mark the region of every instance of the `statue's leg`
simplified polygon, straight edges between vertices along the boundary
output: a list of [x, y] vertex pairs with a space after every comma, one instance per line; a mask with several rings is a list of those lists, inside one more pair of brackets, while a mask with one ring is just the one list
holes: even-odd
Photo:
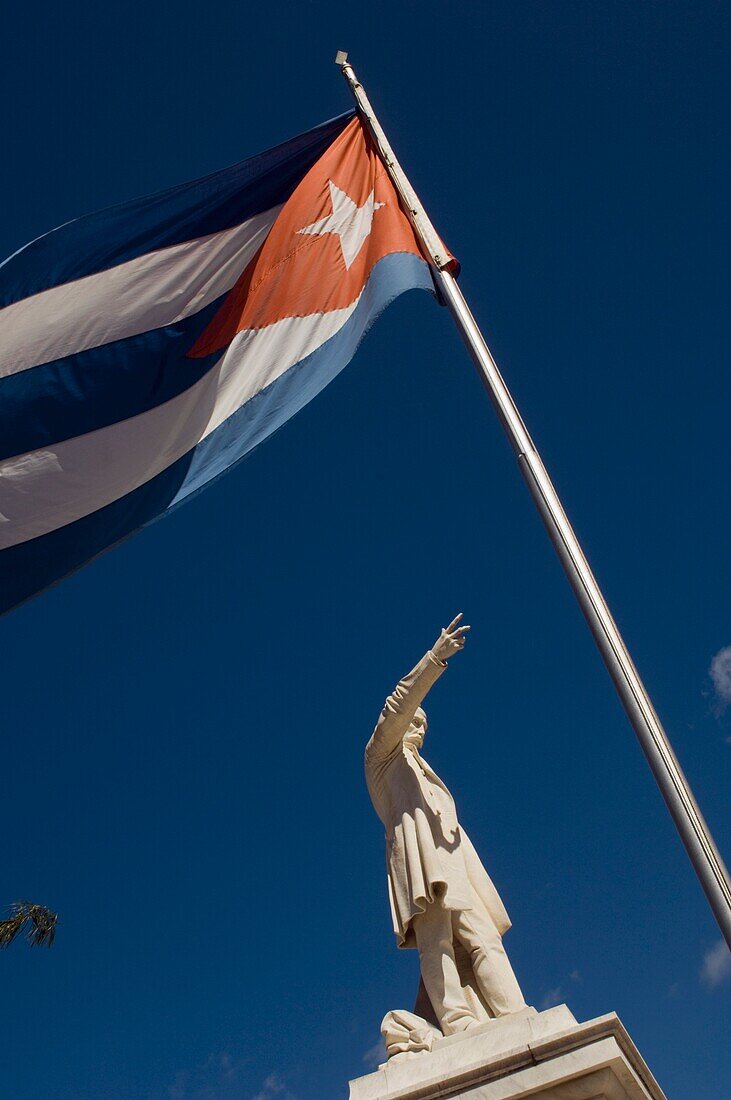
[[477, 1021], [470, 1009], [464, 995], [455, 959], [452, 937], [452, 913], [442, 907], [438, 900], [427, 906], [426, 911], [413, 918], [413, 928], [419, 953], [422, 978], [442, 1031], [446, 1035], [462, 1031]]
[[526, 1007], [522, 993], [502, 943], [502, 939], [491, 919], [478, 908], [453, 913], [453, 934], [462, 944], [470, 956], [474, 976], [484, 998], [495, 1016], [516, 1012]]

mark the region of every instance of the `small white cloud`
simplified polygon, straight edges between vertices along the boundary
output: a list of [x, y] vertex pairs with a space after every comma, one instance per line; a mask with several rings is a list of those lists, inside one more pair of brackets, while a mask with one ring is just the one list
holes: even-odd
[[712, 660], [709, 671], [715, 694], [717, 714], [721, 714], [731, 702], [731, 646], [727, 646], [718, 651]]
[[719, 941], [705, 954], [701, 971], [701, 980], [712, 989], [731, 977], [731, 952], [723, 939]]
[[384, 1041], [381, 1039], [365, 1052], [362, 1060], [370, 1069], [375, 1070], [379, 1065], [387, 1060], [387, 1054]]
[[555, 1006], [562, 1003], [563, 997], [563, 990], [561, 986], [558, 986], [551, 989], [547, 990], [542, 999], [539, 1006], [541, 1010], [544, 1010]]
[[[240, 1100], [242, 1093], [242, 1078], [248, 1067], [250, 1059], [246, 1057], [241, 1058], [227, 1051], [220, 1051], [212, 1054], [197, 1066], [178, 1072], [173, 1082], [168, 1087], [167, 1094], [168, 1100], [206, 1100], [213, 1097], [217, 1100]], [[269, 1100], [275, 1093], [263, 1093], [264, 1100]], [[280, 1100], [288, 1100], [285, 1093]]]
[[231, 1056], [228, 1052], [223, 1052], [217, 1056], [217, 1064], [220, 1072], [223, 1078], [228, 1081], [234, 1080], [238, 1074], [238, 1067]]
[[295, 1098], [287, 1088], [282, 1078], [275, 1072], [268, 1075], [263, 1082], [260, 1090], [253, 1098], [253, 1100], [273, 1100], [278, 1097], [282, 1100], [295, 1100]]
[[545, 1010], [556, 1006], [563, 1003], [566, 996], [565, 988], [567, 981], [574, 985], [578, 985], [583, 982], [583, 978], [578, 969], [574, 968], [567, 976], [562, 983], [545, 991], [545, 992], [539, 1003], [539, 1009]]

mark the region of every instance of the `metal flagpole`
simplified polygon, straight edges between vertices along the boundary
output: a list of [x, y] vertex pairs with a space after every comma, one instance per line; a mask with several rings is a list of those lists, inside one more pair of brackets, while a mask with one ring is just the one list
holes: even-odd
[[731, 885], [727, 871], [667, 737], [531, 437], [450, 268], [450, 257], [400, 166], [344, 51], [340, 51], [335, 58], [355, 99], [361, 120], [373, 139], [431, 267], [435, 283], [453, 317], [517, 457], [518, 464], [585, 617], [725, 939], [731, 949]]

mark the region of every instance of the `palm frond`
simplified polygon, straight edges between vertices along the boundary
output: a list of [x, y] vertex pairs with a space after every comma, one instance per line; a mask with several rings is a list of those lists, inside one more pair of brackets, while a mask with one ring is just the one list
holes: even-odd
[[43, 906], [33, 904], [28, 906], [27, 913], [32, 925], [28, 935], [28, 940], [32, 946], [51, 946], [55, 937], [55, 927], [58, 919], [57, 914]]
[[4, 920], [0, 921], [0, 948], [7, 948], [13, 941], [22, 928], [26, 921], [25, 915], [14, 915]]
[[25, 901], [13, 903], [11, 916], [5, 920], [0, 922], [0, 949], [9, 946], [26, 923], [30, 922], [31, 927], [28, 932], [27, 939], [31, 946], [51, 946], [55, 937], [55, 927], [58, 919], [57, 915], [46, 907]]

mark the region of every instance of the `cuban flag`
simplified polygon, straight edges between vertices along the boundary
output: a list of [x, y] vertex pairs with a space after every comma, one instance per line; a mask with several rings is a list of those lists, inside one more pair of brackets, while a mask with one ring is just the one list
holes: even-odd
[[396, 296], [411, 288], [433, 289], [430, 272], [384, 168], [358, 119], [350, 112], [262, 154], [207, 177], [73, 221], [28, 244], [0, 265], [0, 613], [16, 606], [186, 500], [241, 459], [313, 398], [350, 360], [369, 325]]

